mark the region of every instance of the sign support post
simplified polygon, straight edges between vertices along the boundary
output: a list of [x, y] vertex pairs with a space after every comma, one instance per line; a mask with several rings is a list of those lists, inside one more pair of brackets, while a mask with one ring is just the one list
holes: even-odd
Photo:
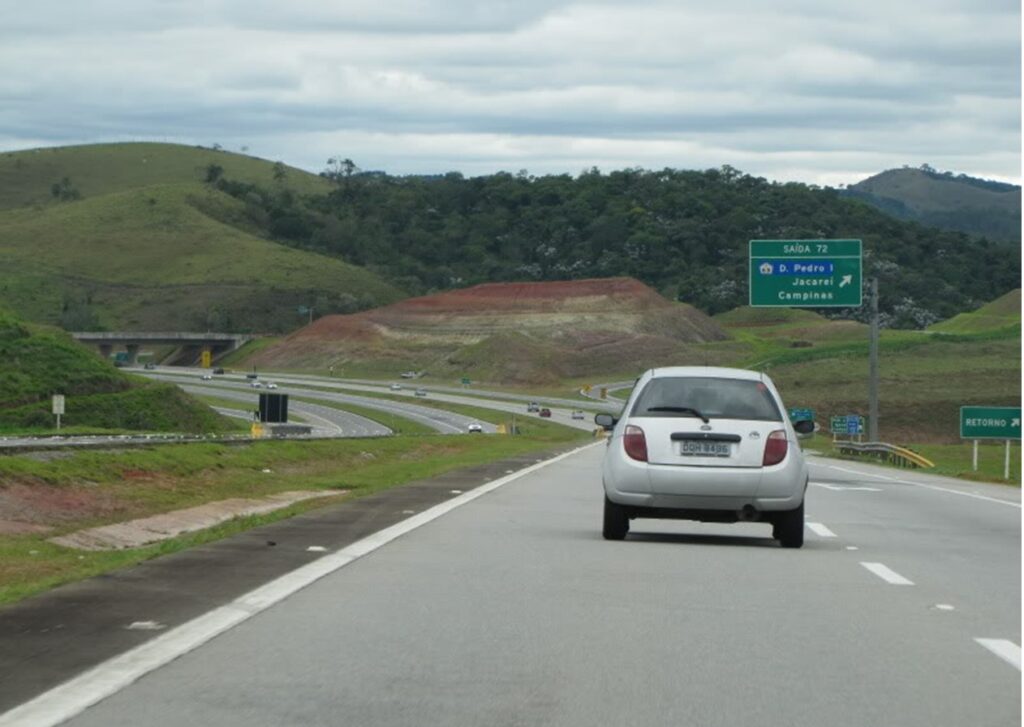
[[871, 293], [871, 311], [869, 357], [869, 403], [868, 426], [868, 441], [873, 442], [879, 442], [879, 326], [878, 305], [878, 280], [875, 276], [871, 281], [870, 287]]
[[1006, 444], [1004, 464], [1004, 479], [1009, 480], [1010, 453], [1011, 441], [1006, 439]]
[[976, 438], [973, 442], [972, 469], [976, 472], [978, 469], [978, 450], [979, 442]]

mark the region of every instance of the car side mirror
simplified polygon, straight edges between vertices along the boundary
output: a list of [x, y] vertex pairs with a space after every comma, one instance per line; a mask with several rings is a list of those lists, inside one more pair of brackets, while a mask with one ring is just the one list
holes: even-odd
[[800, 421], [794, 422], [793, 426], [796, 432], [800, 434], [812, 434], [816, 428], [813, 420], [802, 420]]
[[595, 415], [594, 421], [598, 425], [602, 427], [606, 430], [612, 430], [619, 419], [607, 413], [600, 413]]

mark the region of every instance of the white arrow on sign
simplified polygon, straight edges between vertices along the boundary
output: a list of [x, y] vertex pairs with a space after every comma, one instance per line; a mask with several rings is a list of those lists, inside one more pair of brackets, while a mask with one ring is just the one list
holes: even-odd
[[848, 284], [852, 284], [852, 274], [850, 275], [844, 275], [841, 280], [839, 287], [841, 288]]
[[1011, 427], [1020, 427], [1021, 422], [1020, 418], [1015, 418], [1011, 420]]

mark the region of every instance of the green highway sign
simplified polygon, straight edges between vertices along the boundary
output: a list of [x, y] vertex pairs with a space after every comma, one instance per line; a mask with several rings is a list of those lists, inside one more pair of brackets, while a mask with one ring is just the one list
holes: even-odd
[[859, 307], [862, 303], [862, 244], [860, 240], [750, 240], [749, 245], [749, 305], [753, 307]]
[[461, 385], [466, 386], [470, 385], [471, 381], [468, 377], [463, 377], [461, 380]]
[[1021, 439], [1021, 407], [1014, 407], [961, 406], [960, 411], [960, 436], [964, 439], [998, 439], [1002, 440]]
[[807, 408], [788, 408], [788, 415], [791, 422], [806, 421], [813, 421], [815, 418], [815, 414], [814, 410]]

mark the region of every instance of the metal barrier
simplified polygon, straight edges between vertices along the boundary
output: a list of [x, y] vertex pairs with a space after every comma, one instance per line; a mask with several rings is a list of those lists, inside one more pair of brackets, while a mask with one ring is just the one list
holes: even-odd
[[911, 467], [934, 468], [934, 463], [916, 452], [900, 446], [878, 442], [871, 442], [863, 443], [848, 441], [838, 441], [834, 444], [842, 454], [863, 454], [872, 455], [899, 466]]

